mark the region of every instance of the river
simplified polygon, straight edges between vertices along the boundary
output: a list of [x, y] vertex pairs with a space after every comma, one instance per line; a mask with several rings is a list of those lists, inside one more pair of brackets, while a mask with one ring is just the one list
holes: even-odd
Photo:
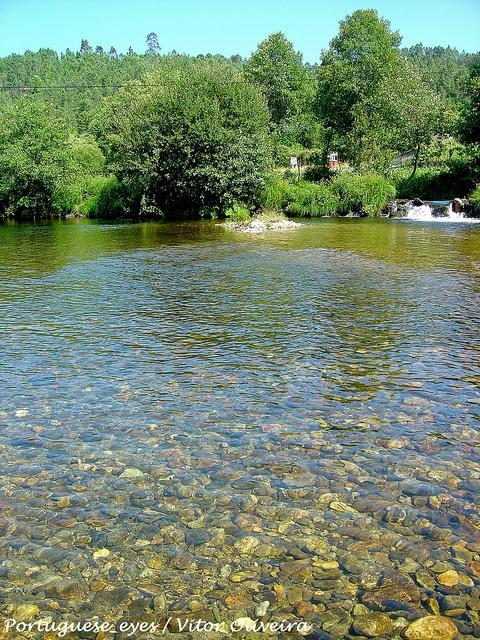
[[174, 224], [116, 224], [77, 220], [38, 225], [0, 225], [0, 298], [2, 361], [0, 384], [0, 618], [71, 620], [162, 620], [174, 615], [229, 622], [242, 617], [308, 621], [320, 639], [367, 635], [364, 624], [377, 624], [377, 636], [394, 637], [415, 619], [441, 612], [454, 622], [462, 639], [478, 633], [480, 601], [480, 394], [479, 290], [480, 286], [480, 225], [401, 221], [324, 219], [293, 230], [252, 237], [226, 230], [213, 222]]

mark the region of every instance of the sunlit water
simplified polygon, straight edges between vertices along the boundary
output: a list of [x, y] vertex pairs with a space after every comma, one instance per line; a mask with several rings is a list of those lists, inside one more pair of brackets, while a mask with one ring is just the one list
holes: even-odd
[[[440, 611], [452, 617], [462, 638], [478, 634], [480, 580], [479, 333], [480, 229], [474, 225], [439, 225], [400, 221], [323, 220], [298, 229], [251, 238], [211, 224], [100, 224], [81, 222], [0, 226], [0, 306], [2, 329], [0, 484], [0, 618], [10, 617], [25, 602], [39, 606], [30, 619], [75, 620], [154, 620], [176, 614], [229, 621], [244, 615], [255, 618], [258, 603], [270, 602], [265, 618], [310, 620], [318, 638], [353, 637], [356, 617], [383, 610], [393, 623], [381, 637], [395, 637], [413, 619]], [[449, 586], [438, 576], [456, 570], [459, 582]]]

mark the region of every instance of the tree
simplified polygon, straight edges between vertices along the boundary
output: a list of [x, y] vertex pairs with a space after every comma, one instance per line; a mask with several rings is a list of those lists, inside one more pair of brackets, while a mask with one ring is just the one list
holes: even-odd
[[80, 49], [80, 53], [82, 54], [91, 53], [93, 50], [89, 43], [87, 39], [82, 39], [81, 42]]
[[241, 55], [239, 54], [235, 54], [231, 56], [230, 57], [229, 59], [232, 63], [241, 65], [243, 63], [243, 59]]
[[108, 55], [112, 58], [117, 58], [118, 56], [116, 49], [112, 46], [111, 47]]
[[453, 117], [439, 97], [424, 84], [420, 73], [404, 60], [394, 77], [386, 77], [379, 84], [374, 94], [363, 98], [352, 108], [353, 124], [350, 138], [351, 154], [357, 164], [364, 164], [379, 169], [388, 168], [396, 154], [414, 151], [413, 176], [416, 171], [421, 148], [430, 143], [434, 135], [444, 134], [449, 118]]
[[150, 54], [157, 54], [160, 52], [161, 48], [159, 44], [158, 38], [156, 33], [152, 32], [146, 36], [147, 49], [147, 53]]
[[102, 46], [98, 45], [97, 45], [95, 49], [95, 53], [98, 55], [102, 55], [104, 54], [104, 50]]
[[464, 110], [460, 128], [460, 133], [463, 140], [468, 144], [476, 145], [480, 144], [480, 65], [474, 65], [471, 70], [468, 94], [468, 102]]
[[475, 54], [458, 51], [450, 47], [426, 47], [420, 43], [402, 51], [402, 54], [420, 73], [424, 82], [437, 94], [450, 103], [450, 107], [454, 108], [465, 103], [467, 95], [469, 72], [469, 64], [475, 60]]
[[246, 77], [260, 88], [266, 99], [273, 123], [278, 124], [287, 118], [294, 116], [307, 109], [311, 109], [311, 105], [315, 92], [315, 84], [313, 76], [303, 66], [301, 53], [295, 51], [292, 43], [288, 41], [283, 33], [278, 32], [271, 35], [265, 40], [259, 44], [257, 49], [245, 65], [245, 71]]
[[108, 159], [118, 177], [128, 188], [139, 207], [140, 201], [163, 212], [180, 214], [197, 213], [203, 209], [222, 213], [236, 201], [252, 202], [260, 193], [270, 161], [268, 145], [268, 113], [260, 92], [246, 81], [237, 66], [217, 61], [198, 61], [179, 57], [168, 60], [155, 72], [121, 90], [102, 107], [97, 120], [96, 128]]
[[389, 78], [394, 78], [401, 64], [399, 48], [401, 39], [398, 32], [392, 32], [388, 21], [380, 17], [375, 10], [358, 10], [341, 22], [338, 35], [331, 41], [329, 49], [324, 53], [318, 72], [317, 112], [329, 130], [331, 137], [346, 159], [350, 158], [349, 144], [355, 117], [354, 109], [361, 101], [372, 98], [376, 93], [379, 86]]
[[18, 217], [28, 218], [49, 216], [54, 206], [55, 196], [68, 177], [71, 166], [71, 157], [67, 148], [68, 130], [64, 122], [53, 116], [47, 105], [29, 97], [18, 99], [3, 110], [0, 133], [0, 210], [13, 213]]

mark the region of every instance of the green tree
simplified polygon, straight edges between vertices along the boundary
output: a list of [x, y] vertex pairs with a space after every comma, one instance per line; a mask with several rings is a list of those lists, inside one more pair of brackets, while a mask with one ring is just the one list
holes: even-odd
[[178, 57], [167, 60], [154, 74], [148, 74], [142, 82], [131, 83], [105, 104], [98, 115], [96, 126], [108, 159], [118, 177], [127, 187], [137, 206], [142, 202], [145, 209], [178, 214], [190, 214], [205, 210], [223, 212], [236, 201], [252, 202], [261, 191], [269, 164], [268, 135], [268, 113], [260, 92], [245, 80], [238, 66], [215, 60], [201, 61]]
[[463, 140], [468, 144], [480, 145], [480, 65], [472, 68], [470, 79], [468, 95], [468, 102], [464, 110], [462, 121], [460, 127], [460, 133]]
[[267, 101], [273, 123], [277, 124], [310, 108], [315, 92], [315, 84], [313, 76], [303, 66], [301, 53], [295, 51], [292, 43], [288, 41], [284, 34], [279, 32], [271, 35], [261, 43], [245, 65], [245, 74], [250, 81], [259, 86]]
[[55, 204], [55, 197], [68, 177], [71, 167], [71, 158], [67, 145], [69, 132], [64, 122], [51, 115], [48, 106], [30, 98], [20, 98], [4, 109], [0, 123], [0, 210], [24, 218], [49, 217]]
[[149, 54], [158, 54], [160, 51], [161, 47], [160, 47], [157, 34], [153, 32], [151, 32], [146, 36], [147, 52]]
[[416, 170], [421, 149], [430, 143], [434, 135], [440, 135], [445, 133], [449, 120], [453, 120], [454, 116], [436, 94], [425, 85], [418, 71], [404, 60], [394, 77], [386, 77], [380, 82], [374, 94], [365, 97], [352, 108], [353, 124], [350, 138], [351, 154], [356, 164], [365, 165], [379, 169], [385, 169], [389, 167], [395, 155], [410, 151], [414, 151], [413, 174]]
[[81, 42], [80, 49], [80, 53], [82, 54], [91, 53], [93, 50], [89, 43], [87, 39], [82, 39]]
[[450, 108], [455, 108], [465, 103], [467, 95], [469, 72], [469, 66], [478, 58], [478, 54], [461, 52], [451, 47], [426, 47], [421, 44], [417, 44], [407, 49], [402, 49], [402, 54], [420, 73], [424, 82], [443, 99], [450, 103]]
[[351, 159], [349, 145], [355, 118], [355, 108], [360, 102], [374, 97], [380, 85], [390, 78], [394, 78], [401, 64], [399, 47], [401, 39], [398, 32], [392, 32], [388, 21], [380, 17], [375, 10], [358, 10], [341, 22], [338, 35], [331, 41], [329, 49], [324, 53], [318, 72], [317, 110], [330, 133], [331, 138], [347, 159]]

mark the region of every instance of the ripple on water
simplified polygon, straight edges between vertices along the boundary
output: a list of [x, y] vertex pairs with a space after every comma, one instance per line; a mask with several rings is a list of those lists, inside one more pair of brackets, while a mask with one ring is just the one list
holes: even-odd
[[[399, 632], [418, 617], [441, 613], [453, 619], [462, 637], [478, 630], [480, 602], [479, 433], [479, 337], [477, 315], [478, 272], [419, 268], [364, 253], [365, 246], [312, 247], [309, 241], [294, 248], [254, 241], [178, 242], [142, 249], [130, 238], [128, 246], [93, 259], [72, 260], [36, 278], [6, 279], [0, 304], [3, 317], [0, 451], [1, 477], [0, 505], [2, 616], [27, 602], [54, 619], [110, 616], [114, 619], [155, 619], [167, 611], [229, 620], [260, 611], [269, 619], [296, 616], [335, 638], [374, 627]], [[114, 245], [125, 232], [125, 226], [101, 227]]]

